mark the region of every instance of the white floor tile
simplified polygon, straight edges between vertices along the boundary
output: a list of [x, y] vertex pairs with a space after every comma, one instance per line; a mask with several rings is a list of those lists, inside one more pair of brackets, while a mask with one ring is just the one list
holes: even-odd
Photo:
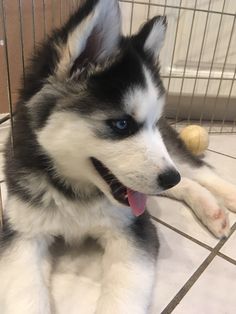
[[166, 198], [162, 197], [151, 197], [148, 201], [148, 209], [151, 214], [156, 217], [174, 227], [179, 230], [200, 241], [210, 246], [210, 247], [214, 247], [218, 243], [218, 239], [215, 238], [200, 222], [193, 213], [187, 206], [180, 202]]
[[220, 251], [222, 253], [235, 260], [236, 260], [236, 231], [235, 231], [230, 238], [225, 244]]
[[158, 232], [161, 246], [158, 259], [157, 268], [156, 287], [154, 293], [154, 304], [151, 313], [156, 314], [160, 313], [169, 303], [176, 294], [182, 287], [208, 255], [209, 251], [179, 235], [175, 232], [157, 223]]
[[218, 257], [216, 257], [201, 276], [190, 290], [172, 313], [175, 314], [185, 314], [189, 313], [194, 314], [236, 314], [236, 299], [235, 295], [236, 287], [236, 267], [232, 264]]
[[209, 152], [209, 150], [206, 154], [205, 159], [208, 163], [214, 167], [216, 172], [220, 174], [222, 178], [224, 178], [230, 181], [235, 184], [236, 184], [236, 159], [235, 159], [225, 156], [213, 152]]
[[223, 153], [236, 158], [236, 134], [231, 134], [233, 135], [227, 134], [211, 134], [210, 137], [209, 149], [213, 150], [217, 152]]

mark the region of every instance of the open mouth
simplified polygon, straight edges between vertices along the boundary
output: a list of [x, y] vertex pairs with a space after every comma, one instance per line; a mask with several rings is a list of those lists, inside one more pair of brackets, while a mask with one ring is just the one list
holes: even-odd
[[108, 185], [113, 196], [118, 202], [126, 206], [130, 206], [132, 209], [134, 215], [137, 216], [141, 215], [145, 210], [146, 206], [146, 201], [147, 197], [146, 195], [139, 192], [133, 190], [123, 185], [109, 169], [98, 160], [96, 158], [92, 157], [91, 156], [91, 160], [95, 168], [99, 174]]

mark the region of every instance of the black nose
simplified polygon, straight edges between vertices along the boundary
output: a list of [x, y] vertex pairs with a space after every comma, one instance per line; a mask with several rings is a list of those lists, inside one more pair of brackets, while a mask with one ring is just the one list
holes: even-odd
[[179, 172], [178, 172], [174, 169], [169, 169], [159, 175], [158, 178], [158, 182], [159, 186], [160, 186], [164, 189], [168, 189], [174, 186], [179, 183], [181, 178]]

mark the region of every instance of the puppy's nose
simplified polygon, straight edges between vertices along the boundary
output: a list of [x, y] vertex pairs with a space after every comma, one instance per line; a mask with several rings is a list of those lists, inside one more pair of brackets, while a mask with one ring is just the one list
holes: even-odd
[[158, 176], [158, 182], [159, 186], [160, 186], [164, 189], [169, 189], [179, 183], [181, 178], [179, 172], [174, 169], [168, 169], [166, 170]]

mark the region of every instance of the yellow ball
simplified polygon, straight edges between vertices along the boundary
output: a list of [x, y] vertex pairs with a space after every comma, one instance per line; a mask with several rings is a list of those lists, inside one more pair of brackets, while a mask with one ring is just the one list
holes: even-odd
[[209, 137], [208, 133], [203, 127], [196, 125], [192, 125], [185, 127], [180, 133], [180, 137], [184, 142], [188, 150], [192, 152], [194, 155], [198, 156], [204, 153], [204, 151], [208, 148], [209, 142]]

